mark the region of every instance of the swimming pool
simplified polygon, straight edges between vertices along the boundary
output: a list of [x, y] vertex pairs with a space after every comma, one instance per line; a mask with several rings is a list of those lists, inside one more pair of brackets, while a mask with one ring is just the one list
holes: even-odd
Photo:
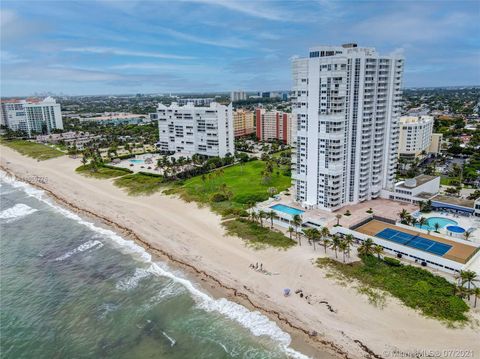
[[438, 229], [441, 229], [449, 225], [457, 226], [455, 225], [459, 224], [455, 221], [447, 218], [441, 217], [432, 217], [428, 218], [425, 225], [421, 226], [418, 224], [415, 225], [415, 227], [423, 229], [432, 231], [436, 230], [435, 225], [437, 222], [438, 224]]
[[459, 233], [461, 234], [465, 232], [465, 229], [459, 226], [453, 225], [451, 225], [446, 227], [446, 230], [455, 233]]
[[130, 160], [129, 161], [129, 162], [137, 164], [144, 163], [144, 160], [138, 159], [132, 159]]
[[283, 212], [292, 216], [296, 215], [300, 215], [304, 213], [306, 211], [301, 210], [288, 206], [281, 204], [276, 204], [276, 205], [269, 207], [272, 209], [278, 211]]

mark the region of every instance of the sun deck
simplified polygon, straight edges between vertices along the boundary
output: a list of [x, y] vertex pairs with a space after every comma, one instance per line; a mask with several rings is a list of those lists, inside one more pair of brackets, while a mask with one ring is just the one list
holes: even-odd
[[[417, 236], [437, 242], [445, 244], [451, 247], [446, 253], [440, 256], [444, 258], [464, 264], [478, 251], [478, 247], [450, 240], [414, 230], [411, 230], [377, 220], [373, 220], [355, 229], [355, 231], [371, 236], [376, 237], [377, 234], [388, 228], [411, 235]], [[419, 248], [415, 248], [420, 250]]]

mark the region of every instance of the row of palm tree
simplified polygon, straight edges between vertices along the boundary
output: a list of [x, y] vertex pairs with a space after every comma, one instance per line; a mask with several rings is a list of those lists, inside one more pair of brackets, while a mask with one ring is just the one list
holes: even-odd
[[256, 212], [252, 210], [250, 213], [250, 219], [253, 221], [259, 223], [263, 228], [263, 220], [265, 219], [269, 219], [270, 221], [270, 227], [272, 230], [273, 226], [273, 223], [274, 219], [278, 218], [278, 216], [275, 211], [272, 210], [268, 212], [261, 210], [257, 212]]

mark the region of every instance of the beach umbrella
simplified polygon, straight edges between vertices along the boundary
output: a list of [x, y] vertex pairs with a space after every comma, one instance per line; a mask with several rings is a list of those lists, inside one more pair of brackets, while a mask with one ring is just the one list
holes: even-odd
[[283, 291], [284, 292], [284, 296], [289, 296], [290, 294], [290, 289], [289, 288], [285, 288]]

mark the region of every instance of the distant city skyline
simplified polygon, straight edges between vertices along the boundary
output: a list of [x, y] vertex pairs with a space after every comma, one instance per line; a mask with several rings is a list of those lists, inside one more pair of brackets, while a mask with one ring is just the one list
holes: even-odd
[[440, 2], [382, 1], [342, 2], [330, 0], [319, 0], [311, 2], [190, 0], [172, 2], [160, 1], [15, 1], [3, 0], [0, 8], [1, 30], [1, 96], [23, 96], [49, 92], [76, 95], [224, 92], [240, 89], [246, 91], [290, 90], [291, 86], [291, 58], [307, 56], [306, 49], [319, 45], [355, 42], [361, 46], [374, 47], [383, 53], [399, 51], [406, 57], [404, 87], [476, 86], [480, 84], [480, 26], [478, 22], [480, 7], [478, 1], [444, 1]]

